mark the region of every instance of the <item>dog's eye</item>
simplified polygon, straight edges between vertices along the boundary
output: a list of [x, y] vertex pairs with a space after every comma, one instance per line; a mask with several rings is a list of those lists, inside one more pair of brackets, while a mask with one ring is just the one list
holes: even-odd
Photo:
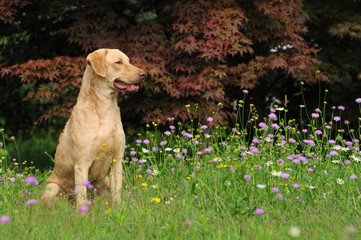
[[119, 64], [122, 64], [122, 62], [120, 61], [118, 61], [114, 63], [121, 65]]

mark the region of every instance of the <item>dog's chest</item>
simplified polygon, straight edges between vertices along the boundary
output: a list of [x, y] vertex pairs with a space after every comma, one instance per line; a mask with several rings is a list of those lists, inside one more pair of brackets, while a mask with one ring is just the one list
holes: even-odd
[[113, 151], [120, 148], [120, 145], [125, 143], [122, 140], [122, 136], [124, 136], [124, 134], [121, 122], [119, 115], [116, 119], [116, 117], [112, 118], [104, 118], [100, 119], [99, 125], [98, 140], [98, 144], [100, 144], [102, 149], [108, 148], [106, 149], [111, 150]]

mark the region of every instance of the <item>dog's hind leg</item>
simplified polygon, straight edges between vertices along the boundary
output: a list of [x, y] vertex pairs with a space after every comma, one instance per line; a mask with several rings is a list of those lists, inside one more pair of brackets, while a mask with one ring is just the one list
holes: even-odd
[[53, 206], [54, 198], [54, 197], [62, 191], [61, 187], [58, 184], [54, 183], [47, 183], [45, 187], [45, 190], [43, 194], [41, 200], [42, 198], [42, 205], [43, 207], [47, 207], [49, 208]]

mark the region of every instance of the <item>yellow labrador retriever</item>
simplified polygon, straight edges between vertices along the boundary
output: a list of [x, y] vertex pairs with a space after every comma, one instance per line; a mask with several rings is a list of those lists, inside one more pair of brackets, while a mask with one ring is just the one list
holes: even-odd
[[96, 189], [96, 195], [102, 195], [109, 182], [112, 201], [116, 204], [121, 204], [121, 197], [120, 193], [122, 182], [122, 163], [125, 147], [125, 137], [117, 103], [117, 92], [125, 93], [138, 91], [140, 82], [145, 79], [145, 72], [129, 63], [129, 58], [123, 53], [116, 49], [100, 49], [88, 55], [86, 68], [77, 101], [62, 133], [55, 154], [55, 165], [52, 173], [46, 182], [45, 190], [42, 196], [42, 206], [51, 206], [55, 195], [63, 192], [71, 197], [75, 197], [78, 207], [84, 205], [87, 199], [87, 187]]

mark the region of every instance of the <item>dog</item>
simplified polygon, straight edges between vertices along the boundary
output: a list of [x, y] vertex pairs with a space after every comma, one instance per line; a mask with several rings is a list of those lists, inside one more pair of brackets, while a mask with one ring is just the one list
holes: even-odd
[[117, 93], [123, 93], [138, 92], [139, 84], [146, 79], [146, 72], [129, 63], [129, 59], [122, 51], [115, 49], [99, 49], [89, 54], [86, 59], [87, 63], [76, 104], [72, 110], [71, 114], [59, 139], [59, 143], [56, 149], [54, 169], [46, 182], [45, 189], [42, 196], [42, 205], [49, 207], [53, 206], [55, 196], [63, 193], [76, 201], [77, 208], [87, 203], [87, 188], [94, 188], [96, 196], [102, 196], [106, 188], [109, 190], [112, 202], [117, 205], [121, 205], [122, 164], [125, 148], [125, 137], [119, 109], [117, 102]]

